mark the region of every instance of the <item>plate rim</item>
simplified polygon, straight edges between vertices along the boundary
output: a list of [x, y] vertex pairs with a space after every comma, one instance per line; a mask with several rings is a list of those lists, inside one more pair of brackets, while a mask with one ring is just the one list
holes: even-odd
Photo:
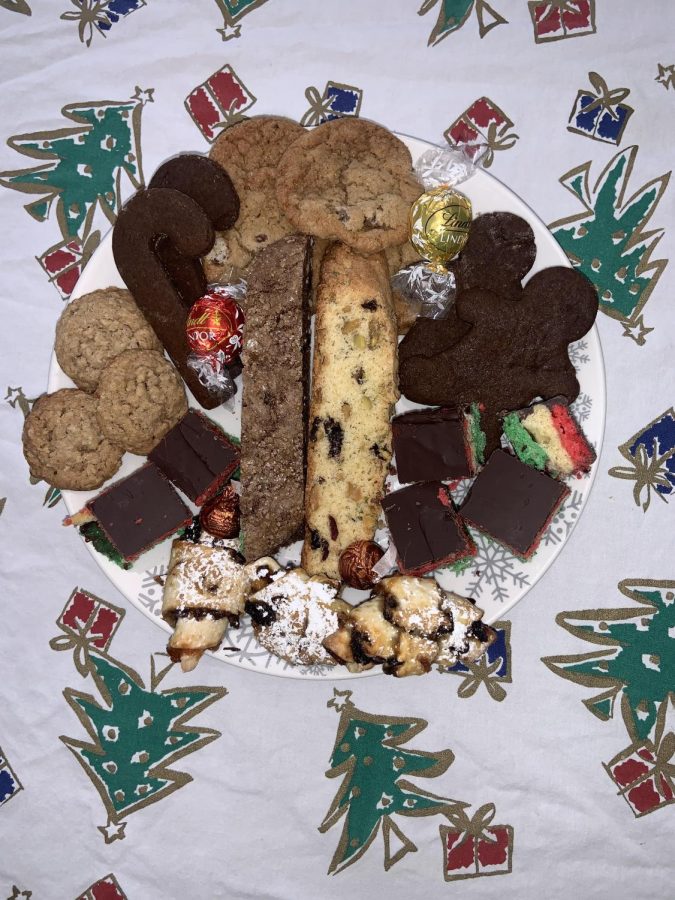
[[[590, 470], [587, 490], [584, 492], [581, 511], [571, 526], [560, 547], [538, 569], [535, 580], [520, 597], [510, 602], [505, 602], [494, 616], [485, 616], [486, 623], [491, 624], [504, 616], [525, 599], [562, 554], [579, 522], [591, 497], [595, 484], [605, 437], [607, 405], [607, 382], [605, 361], [597, 320], [584, 338], [591, 335], [595, 345], [594, 353], [597, 357], [595, 376], [599, 376], [599, 392], [592, 400], [599, 401], [599, 435], [596, 460]], [[383, 674], [378, 667], [359, 673], [351, 673], [342, 667], [326, 667], [326, 674], [316, 675], [303, 672], [301, 667], [290, 665], [272, 670], [241, 662], [206, 651], [213, 659], [239, 669], [277, 678], [289, 678], [304, 681], [343, 681], [372, 677]], [[574, 269], [573, 265], [544, 221], [516, 192], [490, 172], [478, 167], [471, 177], [488, 180], [498, 192], [505, 191], [509, 196], [510, 202], [520, 206], [529, 222], [536, 221], [543, 232], [550, 237], [549, 247], [558, 256], [560, 265]], [[141, 606], [116, 584], [109, 571], [111, 563], [88, 543], [84, 542], [87, 550], [111, 586], [139, 613], [169, 635], [172, 628], [160, 617]], [[97, 261], [107, 249], [112, 240], [113, 227], [111, 224], [80, 275], [74, 289], [63, 308], [83, 294], [97, 288], [81, 289], [85, 272], [95, 270]], [[392, 132], [405, 142], [414, 160], [422, 151], [435, 148], [449, 149], [402, 132]], [[52, 347], [47, 379], [47, 392], [58, 389], [55, 383], [63, 374]], [[64, 505], [71, 516], [82, 505], [72, 501], [75, 496], [86, 492], [62, 491]]]

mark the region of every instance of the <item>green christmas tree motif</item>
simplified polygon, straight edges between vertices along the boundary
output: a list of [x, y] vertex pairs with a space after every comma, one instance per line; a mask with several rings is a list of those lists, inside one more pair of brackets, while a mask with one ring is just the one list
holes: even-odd
[[424, 0], [417, 14], [423, 16], [440, 3], [437, 21], [430, 35], [428, 42], [428, 46], [435, 46], [448, 36], [461, 28], [465, 23], [475, 8], [479, 26], [480, 37], [482, 38], [493, 28], [502, 24], [506, 24], [507, 20], [498, 13], [484, 0]]
[[24, 207], [37, 221], [46, 221], [55, 207], [57, 221], [65, 242], [77, 236], [84, 242], [91, 229], [92, 221], [98, 207], [112, 224], [122, 201], [121, 194], [122, 176], [126, 175], [135, 190], [143, 185], [140, 140], [141, 111], [145, 103], [152, 101], [152, 92], [137, 88], [134, 97], [124, 102], [111, 101], [74, 103], [63, 107], [61, 115], [75, 123], [74, 127], [14, 136], [7, 140], [11, 148], [40, 162], [28, 169], [0, 173], [0, 185], [37, 197]]
[[555, 621], [573, 635], [602, 647], [592, 652], [570, 656], [553, 656], [542, 660], [554, 673], [584, 686], [602, 689], [601, 693], [584, 702], [588, 709], [603, 721], [612, 717], [617, 696], [621, 695], [621, 712], [630, 737], [635, 741], [648, 739], [653, 730], [661, 703], [671, 695], [675, 696], [675, 581], [637, 581], [628, 579], [620, 582], [619, 587], [623, 595], [638, 604], [640, 608], [597, 609], [560, 613]]
[[668, 260], [651, 260], [651, 255], [663, 236], [663, 228], [646, 232], [645, 227], [653, 214], [669, 182], [670, 172], [653, 179], [641, 187], [626, 201], [625, 196], [638, 149], [633, 146], [624, 149], [611, 159], [592, 190], [590, 186], [591, 160], [561, 176], [560, 183], [583, 203], [585, 211], [552, 223], [549, 227], [575, 267], [579, 268], [596, 286], [601, 308], [606, 314], [619, 320], [624, 325], [624, 334], [643, 346], [647, 332], [653, 330], [645, 326], [641, 313]]
[[[339, 843], [329, 868], [329, 873], [337, 873], [361, 858], [370, 846], [382, 825], [385, 852], [384, 865], [386, 871], [409, 852], [418, 849], [404, 834], [391, 816], [398, 815], [407, 817], [441, 815], [450, 819], [468, 806], [464, 803], [434, 795], [419, 788], [403, 776], [431, 778], [443, 774], [455, 758], [450, 750], [431, 752], [403, 749], [404, 745], [427, 727], [427, 722], [417, 718], [390, 717], [366, 713], [356, 708], [350, 699], [352, 692], [334, 690], [334, 695], [327, 705], [337, 710], [340, 715], [335, 744], [327, 777], [345, 777], [319, 830], [324, 833], [344, 817], [344, 824]], [[400, 844], [399, 849], [392, 852], [392, 832]]]
[[224, 22], [223, 28], [217, 30], [221, 35], [223, 41], [227, 41], [241, 36], [241, 24], [237, 24], [239, 20], [252, 11], [267, 2], [267, 0], [216, 0], [217, 5], [223, 16]]
[[107, 843], [124, 837], [125, 818], [143, 807], [162, 799], [192, 780], [190, 775], [168, 768], [178, 759], [205, 746], [220, 736], [219, 732], [203, 727], [191, 727], [184, 724], [228, 692], [223, 688], [193, 687], [158, 690], [158, 686], [173, 664], [158, 672], [152, 657], [150, 685], [148, 690], [137, 673], [113, 659], [90, 652], [92, 674], [103, 701], [103, 705], [92, 696], [69, 688], [63, 694], [91, 737], [91, 743], [62, 735], [62, 740], [85, 770], [97, 789], [108, 813], [108, 824], [100, 827]]
[[[7, 388], [5, 399], [13, 409], [19, 408], [22, 413], [25, 420], [37, 398], [27, 399], [21, 387], [16, 388], [10, 387]], [[61, 498], [61, 493], [60, 489], [49, 486], [43, 500], [43, 505], [50, 509], [56, 506]], [[41, 480], [30, 475], [29, 480], [32, 485], [39, 484]]]

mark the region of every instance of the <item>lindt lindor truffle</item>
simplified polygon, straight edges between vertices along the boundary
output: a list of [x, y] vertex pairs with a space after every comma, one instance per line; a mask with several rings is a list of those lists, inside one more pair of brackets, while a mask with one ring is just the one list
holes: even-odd
[[428, 261], [432, 268], [446, 268], [451, 259], [462, 250], [468, 238], [472, 217], [472, 207], [469, 199], [448, 185], [441, 185], [421, 195], [412, 206], [410, 218], [410, 238], [413, 245], [424, 259]]
[[225, 394], [227, 399], [236, 392], [233, 370], [229, 368], [236, 364], [241, 351], [245, 317], [238, 301], [245, 297], [246, 283], [241, 281], [230, 285], [211, 285], [208, 291], [192, 305], [186, 321], [186, 338], [191, 351], [187, 361], [188, 366], [198, 375], [200, 383], [209, 390]]
[[415, 172], [426, 188], [426, 192], [416, 200], [411, 209], [410, 220], [410, 241], [424, 259], [395, 273], [392, 284], [402, 298], [420, 309], [419, 315], [428, 318], [445, 318], [455, 300], [455, 275], [447, 268], [451, 261], [462, 249], [467, 241], [472, 219], [471, 201], [456, 190], [457, 185], [469, 178], [475, 172], [476, 164], [465, 152], [437, 147], [424, 152], [415, 163]]

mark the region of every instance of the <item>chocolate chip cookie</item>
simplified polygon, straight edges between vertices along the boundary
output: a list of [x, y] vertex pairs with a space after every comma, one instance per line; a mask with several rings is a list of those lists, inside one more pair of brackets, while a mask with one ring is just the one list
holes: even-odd
[[116, 357], [102, 372], [97, 393], [99, 400], [99, 421], [104, 434], [112, 441], [133, 453], [144, 455], [150, 452], [169, 430], [179, 422], [187, 411], [187, 403], [183, 384], [176, 370], [159, 352], [146, 350], [129, 350]]
[[66, 490], [91, 490], [99, 487], [117, 471], [124, 451], [105, 437], [101, 430], [97, 416], [97, 399], [82, 391], [73, 389], [62, 389], [50, 395], [44, 395], [37, 400], [25, 421], [22, 438], [24, 454], [34, 478], [43, 479], [54, 487]]
[[101, 372], [111, 360], [126, 350], [134, 349], [161, 350], [161, 345], [153, 330], [136, 305], [130, 292], [116, 287], [108, 287], [85, 295], [67, 304], [56, 325], [55, 351], [58, 362], [63, 370], [81, 390], [92, 392], [96, 390]]
[[204, 267], [208, 280], [212, 281], [240, 276], [256, 253], [283, 237], [296, 231], [280, 209], [276, 195], [277, 167], [280, 159], [291, 144], [305, 132], [303, 127], [289, 119], [273, 116], [259, 116], [248, 119], [225, 130], [217, 139], [210, 152], [210, 157], [224, 167], [232, 179], [241, 201], [239, 217], [234, 226], [226, 232], [217, 232], [216, 241], [212, 250], [204, 259]]
[[324, 124], [298, 138], [287, 150], [278, 166], [277, 196], [282, 210], [297, 230], [324, 238], [342, 241], [360, 253], [371, 254], [390, 246], [403, 244], [407, 240], [410, 206], [424, 190], [413, 174], [411, 157], [406, 145], [384, 128], [374, 123], [356, 118], [342, 118]]

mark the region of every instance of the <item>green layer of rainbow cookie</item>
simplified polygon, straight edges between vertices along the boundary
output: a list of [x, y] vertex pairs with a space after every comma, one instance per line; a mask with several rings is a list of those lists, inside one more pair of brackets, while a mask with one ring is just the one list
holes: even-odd
[[481, 426], [481, 415], [483, 407], [477, 403], [473, 403], [464, 409], [464, 431], [471, 472], [475, 474], [481, 468], [485, 461], [486, 436]]
[[589, 470], [596, 457], [595, 453], [571, 413], [564, 398], [554, 398], [548, 401], [536, 403], [525, 409], [510, 413], [503, 418], [503, 431], [519, 459], [525, 463], [559, 478], [582, 474]]

